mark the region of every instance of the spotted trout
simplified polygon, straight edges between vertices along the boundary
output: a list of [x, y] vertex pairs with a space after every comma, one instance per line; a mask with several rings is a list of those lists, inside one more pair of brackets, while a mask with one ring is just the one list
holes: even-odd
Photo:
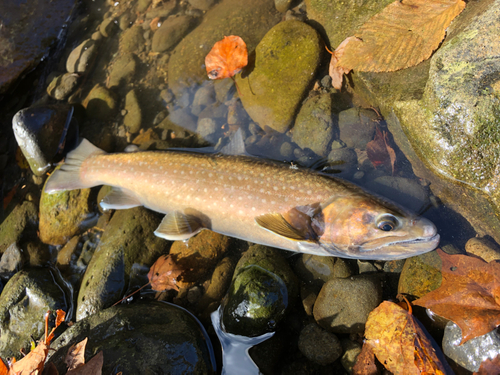
[[313, 171], [245, 156], [226, 155], [176, 151], [144, 151], [108, 154], [84, 139], [77, 148], [68, 154], [63, 165], [52, 174], [46, 184], [45, 191], [51, 193], [59, 191], [86, 188], [108, 184], [114, 188], [100, 203], [104, 209], [124, 209], [143, 206], [166, 215], [154, 234], [168, 240], [185, 240], [205, 229], [251, 242], [303, 253], [361, 259], [384, 260], [401, 259], [431, 251], [437, 247], [439, 239], [436, 228], [431, 222], [391, 202], [370, 194], [352, 183]]

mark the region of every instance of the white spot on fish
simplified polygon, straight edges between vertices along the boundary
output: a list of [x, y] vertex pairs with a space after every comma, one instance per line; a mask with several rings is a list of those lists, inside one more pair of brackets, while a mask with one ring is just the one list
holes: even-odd
[[173, 170], [173, 173], [177, 173], [177, 170]]
[[271, 201], [271, 203], [273, 206], [276, 202], [275, 201]]
[[260, 193], [264, 193], [265, 190], [262, 188], [258, 191], [260, 191]]
[[311, 195], [312, 194], [312, 190], [308, 190], [307, 193], [307, 194]]
[[255, 211], [256, 210], [255, 207], [252, 207], [252, 211]]
[[279, 187], [275, 186], [272, 188], [276, 191], [279, 189], [277, 188]]
[[184, 171], [181, 171], [181, 175], [185, 174], [184, 173]]
[[266, 203], [266, 199], [262, 199], [262, 203]]
[[207, 188], [205, 188], [203, 189], [205, 193], [208, 191]]
[[240, 181], [243, 179], [241, 178], [243, 177], [239, 176], [236, 178]]
[[218, 188], [216, 186], [214, 190], [217, 191], [218, 191]]
[[222, 200], [225, 202], [226, 200], [226, 198], [224, 196]]
[[230, 208], [233, 208], [234, 207], [233, 204], [230, 204]]
[[243, 199], [240, 195], [238, 198], [238, 200], [242, 200]]
[[210, 178], [213, 177], [213, 173], [209, 173], [208, 175]]
[[241, 215], [244, 213], [242, 212], [244, 211], [240, 210], [237, 212]]

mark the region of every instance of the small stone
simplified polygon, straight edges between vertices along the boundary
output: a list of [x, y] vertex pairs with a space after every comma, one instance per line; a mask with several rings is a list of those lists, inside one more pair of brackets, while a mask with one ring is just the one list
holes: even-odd
[[332, 168], [340, 172], [354, 170], [357, 166], [357, 155], [354, 149], [345, 147], [341, 148], [332, 149], [328, 155], [327, 164]]
[[138, 0], [137, 5], [137, 12], [141, 13], [145, 12], [151, 3], [152, 0]]
[[125, 106], [126, 114], [123, 120], [123, 122], [129, 133], [134, 134], [140, 130], [142, 122], [142, 113], [140, 105], [138, 99], [137, 95], [136, 90], [132, 90], [127, 93], [125, 100]]
[[194, 8], [204, 11], [206, 11], [212, 7], [215, 2], [215, 0], [188, 0], [189, 4]]
[[494, 260], [500, 260], [500, 250], [499, 246], [494, 243], [486, 238], [476, 237], [468, 240], [465, 246], [466, 252], [473, 254], [480, 257], [489, 263]]
[[291, 143], [287, 142], [283, 142], [280, 148], [280, 155], [287, 161], [292, 159], [293, 155], [293, 151], [294, 147]]
[[366, 150], [366, 144], [372, 140], [374, 135], [376, 124], [377, 115], [374, 111], [357, 108], [351, 108], [341, 112], [340, 111], [338, 121], [339, 121], [340, 139], [349, 147], [356, 148], [362, 150]]
[[366, 275], [360, 275], [345, 279], [334, 278], [325, 283], [322, 288], [314, 305], [314, 317], [317, 323], [328, 331], [335, 333], [360, 333], [364, 331], [365, 326], [369, 313], [379, 305], [382, 300], [382, 290], [379, 275]]
[[83, 106], [86, 108], [87, 116], [93, 119], [96, 119], [104, 121], [108, 120], [111, 117], [117, 112], [118, 107], [116, 95], [111, 91], [107, 89], [103, 86], [97, 83], [89, 93], [83, 103]]
[[299, 349], [304, 356], [310, 360], [321, 365], [326, 365], [331, 363], [338, 359], [342, 354], [342, 348], [339, 339], [333, 334], [324, 330], [315, 323], [311, 323], [304, 327], [300, 333], [298, 345]]
[[171, 17], [164, 21], [160, 28], [156, 31], [153, 37], [152, 46], [152, 52], [163, 52], [170, 49], [176, 45], [187, 33], [190, 30], [192, 18], [188, 16], [180, 16], [178, 17]]
[[168, 115], [168, 111], [165, 110], [158, 113], [155, 117], [153, 121], [153, 125], [157, 125], [163, 121], [166, 117]]
[[333, 277], [338, 278], [346, 278], [350, 277], [353, 273], [352, 267], [351, 266], [348, 261], [348, 260], [341, 258], [337, 258], [334, 265], [333, 270]]
[[284, 13], [291, 8], [292, 0], [274, 0], [276, 10], [281, 13]]
[[440, 258], [436, 251], [435, 251], [406, 259], [404, 266], [399, 279], [398, 292], [399, 293], [419, 298], [436, 289], [441, 285], [442, 278], [441, 271], [442, 263]]
[[131, 53], [126, 53], [128, 54], [123, 54], [118, 57], [113, 64], [111, 70], [109, 77], [108, 87], [111, 88], [115, 87], [128, 85], [133, 79], [137, 68], [137, 64], [135, 55]]
[[101, 33], [104, 37], [109, 37], [113, 35], [116, 31], [116, 23], [114, 19], [112, 18], [107, 18], [100, 24], [99, 29]]
[[220, 128], [215, 120], [211, 118], [203, 118], [198, 121], [197, 130], [197, 134], [204, 139], [212, 143], [214, 143], [217, 141], [214, 137], [215, 134], [219, 129]]
[[99, 41], [103, 39], [103, 36], [100, 31], [98, 31], [94, 32], [91, 36], [91, 39], [95, 41]]
[[15, 273], [21, 269], [23, 264], [22, 250], [15, 241], [5, 250], [1, 256], [0, 265], [0, 277], [3, 279], [8, 279], [12, 277]]
[[188, 108], [183, 108], [171, 112], [158, 126], [158, 127], [162, 129], [169, 130], [174, 133], [175, 133], [175, 137], [184, 137], [186, 132], [195, 132], [197, 128], [197, 122], [195, 117], [193, 116]]
[[329, 75], [325, 75], [321, 80], [321, 86], [327, 89], [332, 88], [332, 79]]
[[[119, 28], [123, 31], [127, 29], [131, 26], [132, 26], [135, 21], [137, 17], [134, 13], [130, 12], [126, 12], [119, 18], [118, 23]], [[139, 3], [138, 6], [139, 8]]]
[[334, 265], [336, 261], [336, 257], [329, 257], [307, 254], [300, 254], [300, 257], [294, 265], [294, 271], [305, 283], [313, 283], [318, 281], [325, 282], [333, 277], [333, 273]]
[[215, 103], [215, 93], [214, 86], [211, 81], [209, 84], [205, 84], [198, 89], [195, 94], [193, 100], [192, 104], [193, 108], [198, 107], [200, 108], [199, 112], [195, 113], [192, 111], [194, 115], [199, 115], [202, 109], [203, 109], [207, 106], [211, 105]]
[[97, 42], [91, 39], [87, 39], [72, 51], [68, 57], [66, 64], [66, 68], [69, 73], [84, 73], [90, 64], [93, 60], [97, 52]]
[[194, 304], [198, 302], [200, 300], [202, 293], [202, 291], [200, 287], [198, 286], [194, 286], [188, 290], [187, 297], [187, 299], [190, 304]]
[[134, 26], [125, 30], [123, 33], [119, 43], [120, 49], [123, 53], [134, 53], [138, 54], [144, 50], [145, 45], [145, 41], [143, 37], [143, 29], [139, 26]]
[[320, 288], [314, 285], [308, 285], [302, 284], [301, 287], [301, 292], [300, 290], [301, 296], [302, 304], [307, 315], [312, 316], [313, 314], [313, 307], [319, 293]]
[[161, 99], [165, 101], [166, 105], [167, 104], [171, 103], [174, 99], [175, 98], [171, 90], [166, 89], [162, 89], [164, 90], [161, 90], [160, 95]]
[[341, 359], [341, 363], [345, 370], [350, 374], [353, 372], [353, 368], [356, 363], [358, 355], [359, 355], [362, 349], [362, 345], [358, 342], [347, 339], [341, 340], [341, 342], [344, 353]]
[[373, 273], [377, 272], [377, 269], [373, 263], [369, 261], [359, 260], [358, 258], [357, 262], [359, 273], [359, 274], [368, 273]]
[[51, 82], [47, 88], [48, 95], [57, 100], [65, 100], [71, 95], [78, 84], [79, 78], [78, 74], [71, 73], [68, 73], [55, 77]]

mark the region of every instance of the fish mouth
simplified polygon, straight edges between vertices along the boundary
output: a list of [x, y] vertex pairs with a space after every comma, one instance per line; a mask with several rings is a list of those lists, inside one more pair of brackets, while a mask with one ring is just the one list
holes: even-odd
[[440, 235], [436, 233], [436, 234], [430, 237], [422, 237], [405, 240], [395, 238], [393, 242], [386, 242], [385, 244], [377, 246], [372, 246], [375, 244], [366, 243], [359, 246], [357, 250], [360, 256], [364, 255], [364, 257], [377, 257], [373, 259], [388, 260], [393, 260], [402, 259], [422, 254], [433, 250], [438, 246], [440, 239]]

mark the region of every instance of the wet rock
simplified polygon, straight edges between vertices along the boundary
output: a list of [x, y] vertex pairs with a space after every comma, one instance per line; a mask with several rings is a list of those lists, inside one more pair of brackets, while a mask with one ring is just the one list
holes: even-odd
[[[222, 0], [204, 15], [202, 23], [179, 43], [173, 52], [168, 65], [169, 86], [176, 93], [185, 87], [200, 84], [207, 79], [206, 70], [204, 66], [204, 60], [214, 44], [225, 35], [238, 35], [244, 40], [249, 51], [253, 50], [268, 30], [280, 20], [281, 16], [275, 11], [273, 2], [266, 0], [257, 0], [249, 2], [242, 6], [240, 0]], [[220, 103], [225, 101], [219, 99]]]
[[339, 113], [339, 122], [340, 138], [346, 145], [348, 147], [356, 148], [362, 150], [366, 150], [366, 144], [373, 139], [375, 131], [377, 114], [374, 111], [365, 109], [356, 108], [352, 108]]
[[43, 189], [40, 201], [40, 213], [39, 236], [42, 242], [52, 245], [63, 245], [76, 234], [82, 233], [97, 223], [97, 216], [93, 211], [93, 205], [89, 200], [92, 189], [78, 189], [58, 192], [51, 194], [47, 194]]
[[73, 111], [73, 107], [66, 104], [56, 104], [26, 108], [16, 113], [12, 121], [13, 130], [17, 142], [29, 164], [31, 169], [35, 175], [42, 176], [51, 167], [51, 163], [55, 157], [63, 151], [63, 146], [67, 135], [72, 129], [70, 128]]
[[136, 8], [139, 13], [142, 13], [147, 10], [147, 9], [151, 3], [152, 0], [138, 0], [137, 4], [137, 8]]
[[136, 58], [134, 54], [130, 53], [120, 55], [114, 62], [109, 76], [108, 88], [123, 86], [122, 87], [127, 85], [131, 83], [133, 79], [136, 72], [137, 66]]
[[345, 147], [343, 148], [338, 148], [332, 149], [328, 155], [327, 160], [328, 165], [330, 169], [341, 172], [350, 171], [354, 170], [357, 166], [357, 154], [354, 149]]
[[21, 269], [23, 262], [22, 250], [16, 243], [12, 243], [3, 253], [0, 260], [0, 277], [3, 279], [10, 279], [15, 273]]
[[38, 207], [33, 202], [25, 201], [21, 204], [19, 204], [14, 208], [0, 225], [0, 253], [4, 253], [9, 246], [26, 238], [36, 235], [36, 231], [38, 230]]
[[145, 46], [145, 41], [143, 35], [143, 31], [142, 27], [138, 26], [133, 26], [123, 32], [122, 37], [120, 40], [119, 48], [122, 53], [135, 53], [137, 54], [143, 51]]
[[[196, 307], [198, 311], [208, 313], [210, 313], [220, 305], [220, 302], [228, 290], [236, 264], [234, 257], [226, 256], [219, 262], [213, 271], [209, 285]], [[209, 311], [206, 311], [211, 304], [213, 308]]]
[[197, 124], [196, 119], [190, 112], [188, 108], [173, 110], [158, 126], [160, 129], [167, 130], [175, 134], [176, 137], [184, 137], [185, 131], [195, 132], [197, 128]]
[[253, 245], [244, 254], [237, 264], [231, 285], [222, 305], [222, 322], [226, 332], [238, 335], [254, 337], [275, 330], [276, 326], [284, 317], [287, 307], [292, 305], [298, 291], [297, 280], [284, 258], [279, 254], [278, 250], [260, 245]]
[[[321, 59], [323, 51], [321, 38], [313, 28], [304, 23], [297, 21], [286, 21], [278, 24], [267, 33], [255, 50], [255, 61], [249, 64], [243, 71], [242, 75], [237, 76], [236, 81], [241, 93], [240, 98], [246, 111], [255, 122], [259, 123], [261, 127], [268, 126], [279, 132], [284, 133], [290, 125], [307, 88], [311, 82]], [[300, 54], [302, 59], [293, 58]]]
[[341, 341], [344, 352], [341, 359], [341, 363], [345, 370], [350, 374], [353, 372], [353, 368], [357, 360], [357, 356], [361, 353], [362, 345], [355, 341], [345, 339]]
[[274, 1], [276, 9], [277, 10], [282, 13], [284, 13], [291, 8], [292, 0], [276, 0]]
[[356, 30], [370, 18], [392, 2], [391, 0], [378, 1], [376, 0], [361, 0], [363, 1], [349, 0], [344, 2], [334, 3], [326, 2], [322, 0], [306, 0], [305, 2], [309, 19], [320, 24], [323, 30], [325, 41], [334, 49], [346, 38], [353, 35]]
[[0, 298], [0, 327], [2, 334], [0, 338], [0, 354], [1, 358], [15, 357], [19, 360], [22, 356], [19, 350], [24, 349], [25, 354], [30, 351], [31, 336], [35, 338], [41, 338], [44, 331], [44, 317], [48, 309], [54, 311], [61, 308], [71, 317], [73, 308], [66, 302], [72, 300], [57, 270], [46, 268], [30, 268], [21, 271], [14, 275], [5, 286]]
[[116, 21], [112, 18], [107, 18], [103, 20], [104, 21], [100, 24], [99, 29], [100, 33], [105, 37], [109, 37], [113, 35], [114, 35], [117, 30], [117, 26]]
[[300, 254], [299, 259], [295, 262], [294, 267], [295, 272], [301, 279], [307, 283], [314, 283], [320, 281], [322, 283], [327, 281], [333, 277], [334, 270], [334, 266], [336, 262], [336, 257], [328, 257], [306, 254]]
[[486, 262], [490, 262], [494, 260], [500, 260], [500, 249], [498, 245], [491, 241], [486, 238], [476, 237], [468, 240], [465, 246], [466, 252], [480, 257], [486, 261]]
[[6, 93], [15, 81], [24, 74], [34, 69], [49, 52], [53, 44], [59, 36], [76, 2], [58, 0], [49, 2], [34, 0], [27, 8], [14, 1], [7, 1], [2, 4], [2, 32], [0, 36], [0, 95]]
[[237, 90], [236, 91], [235, 85], [233, 80], [229, 79], [230, 80], [224, 79], [222, 80], [217, 80], [213, 82], [214, 84], [214, 89], [216, 94], [216, 98], [217, 102], [221, 103], [225, 103], [226, 101], [230, 100]]
[[131, 268], [135, 264], [149, 268], [159, 256], [167, 250], [168, 242], [154, 235], [154, 233], [161, 220], [156, 214], [142, 207], [116, 211], [103, 234], [100, 242], [86, 270], [78, 296], [77, 303], [76, 319], [80, 320], [110, 306], [122, 298], [129, 285]]
[[157, 17], [162, 18], [166, 18], [172, 13], [176, 6], [176, 2], [174, 1], [169, 1], [165, 3], [164, 3], [149, 10], [146, 14], [146, 18], [148, 19], [152, 19]]
[[87, 116], [93, 119], [104, 121], [108, 120], [111, 117], [116, 113], [118, 108], [117, 99], [116, 95], [111, 91], [97, 83], [89, 93], [83, 103], [84, 107], [86, 108]]
[[74, 90], [77, 86], [79, 81], [79, 75], [72, 73], [65, 73], [54, 78], [51, 82], [47, 88], [47, 93], [53, 98], [57, 100], [65, 100], [72, 94]]
[[219, 260], [229, 248], [231, 238], [205, 229], [195, 236], [190, 238], [186, 243], [183, 241], [175, 241], [170, 249], [170, 253], [177, 265], [184, 270], [181, 277], [177, 279], [177, 285], [181, 288], [190, 288], [198, 281], [204, 277], [211, 269], [213, 269]]
[[328, 331], [335, 333], [359, 333], [364, 331], [366, 321], [370, 312], [378, 306], [382, 300], [382, 290], [380, 280], [378, 275], [360, 275], [345, 279], [332, 279], [325, 283], [322, 288], [314, 305], [314, 317], [317, 323]]
[[180, 16], [175, 18], [171, 17], [164, 21], [159, 29], [154, 33], [152, 41], [152, 52], [163, 52], [168, 50], [175, 46], [188, 32], [191, 26], [192, 22], [192, 18], [188, 16]]
[[205, 140], [213, 144], [217, 142], [216, 132], [221, 128], [217, 121], [211, 118], [203, 118], [198, 121], [197, 130], [197, 134]]
[[208, 10], [214, 5], [215, 1], [216, 0], [188, 0], [189, 4], [194, 8], [199, 9], [203, 11], [207, 11]]
[[98, 45], [96, 40], [88, 39], [84, 41], [71, 52], [66, 62], [66, 68], [69, 73], [84, 73], [93, 61], [98, 51]]
[[136, 90], [132, 90], [127, 93], [125, 100], [125, 106], [126, 114], [124, 117], [123, 122], [129, 133], [137, 133], [140, 129], [142, 121], [142, 113], [141, 109], [137, 95]]
[[347, 278], [351, 276], [354, 272], [353, 267], [350, 263], [350, 261], [343, 258], [337, 258], [334, 265], [333, 270], [333, 277], [338, 278]]
[[310, 360], [321, 365], [326, 365], [331, 363], [338, 359], [342, 354], [342, 348], [339, 339], [333, 334], [324, 330], [314, 322], [304, 327], [300, 333], [298, 345], [299, 349], [304, 356]]
[[445, 328], [442, 345], [444, 354], [458, 365], [472, 372], [476, 372], [484, 360], [488, 359], [492, 360], [500, 354], [500, 338], [497, 329], [482, 336], [471, 339], [460, 345], [462, 338], [462, 331], [456, 324], [450, 321]]
[[[124, 31], [133, 25], [137, 17], [135, 13], [130, 12], [126, 12], [121, 16], [119, 17], [118, 21], [118, 25], [120, 29], [120, 30]], [[138, 10], [140, 6], [138, 2]], [[138, 11], [141, 12], [143, 11]]]
[[332, 111], [332, 98], [330, 94], [321, 94], [310, 98], [303, 104], [297, 117], [292, 132], [292, 140], [300, 147], [304, 149], [308, 148], [320, 156], [326, 157], [330, 150], [331, 141], [334, 137], [338, 137], [338, 118]]
[[283, 142], [280, 148], [280, 154], [284, 159], [285, 160], [292, 160], [293, 156], [293, 151], [295, 147], [290, 143], [288, 142]]
[[60, 373], [64, 373], [67, 367], [64, 360], [70, 346], [88, 337], [88, 341], [86, 346], [87, 360], [97, 352], [102, 350], [105, 358], [102, 373], [105, 374], [120, 371], [124, 373], [139, 374], [167, 373], [174, 374], [215, 374], [213, 351], [210, 341], [205, 331], [197, 320], [185, 310], [170, 304], [160, 302], [140, 303], [129, 305], [122, 305], [104, 310], [83, 320], [76, 323], [55, 340], [50, 347], [57, 351], [49, 353], [49, 361], [55, 363]]
[[441, 284], [442, 278], [441, 271], [442, 263], [440, 258], [436, 251], [409, 258], [406, 260], [399, 279], [398, 292], [407, 295], [414, 296], [418, 298], [423, 296], [433, 290], [437, 289]]
[[212, 82], [208, 82], [208, 83], [201, 86], [195, 93], [192, 105], [192, 113], [196, 116], [200, 115], [199, 114], [204, 108], [213, 104], [216, 102], [215, 95], [215, 91], [214, 86]]
[[421, 212], [430, 204], [429, 199], [428, 188], [422, 185], [416, 180], [402, 177], [386, 176], [382, 176], [368, 182], [365, 186], [366, 189], [370, 191], [390, 198], [390, 199], [415, 212]]
[[302, 304], [307, 315], [312, 316], [313, 314], [313, 307], [317, 297], [321, 288], [316, 285], [305, 285], [301, 285], [300, 294]]
[[37, 240], [33, 241], [22, 243], [22, 247], [24, 251], [27, 262], [30, 266], [47, 266], [51, 264], [52, 259], [52, 255], [48, 245], [44, 244]]

